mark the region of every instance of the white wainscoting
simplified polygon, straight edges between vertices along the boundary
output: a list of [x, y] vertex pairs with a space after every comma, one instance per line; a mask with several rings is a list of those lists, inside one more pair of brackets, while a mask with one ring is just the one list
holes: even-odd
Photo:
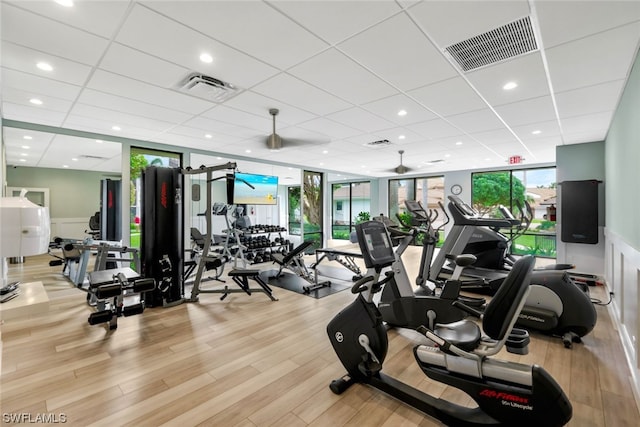
[[85, 230], [89, 230], [89, 217], [84, 217], [82, 218], [51, 218], [51, 241], [56, 237], [75, 239], [83, 239], [89, 236], [85, 232]]
[[636, 401], [640, 403], [640, 362], [638, 358], [640, 351], [639, 339], [640, 327], [640, 318], [638, 311], [640, 304], [640, 252], [626, 243], [620, 235], [605, 229], [606, 246], [605, 255], [605, 276], [609, 289], [614, 295], [610, 310], [613, 320], [617, 323], [618, 331], [622, 341], [631, 371]]

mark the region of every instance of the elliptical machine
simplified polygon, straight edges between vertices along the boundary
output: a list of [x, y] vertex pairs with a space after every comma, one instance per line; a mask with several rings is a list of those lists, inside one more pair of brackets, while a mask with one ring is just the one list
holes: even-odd
[[355, 226], [365, 263], [375, 274], [365, 276], [351, 288], [357, 296], [356, 300], [334, 317], [327, 326], [327, 332], [332, 345], [348, 374], [332, 382], [329, 389], [339, 395], [356, 382], [367, 384], [384, 392], [413, 407], [450, 425], [469, 426], [508, 425], [545, 426], [558, 426], [566, 424], [572, 417], [572, 407], [567, 397], [557, 383], [542, 367], [497, 360], [488, 357], [497, 354], [508, 340], [518, 314], [525, 302], [531, 273], [535, 260], [530, 256], [520, 259], [485, 310], [482, 326], [489, 339], [482, 338], [480, 329], [474, 322], [466, 321], [437, 326], [432, 330], [423, 327], [418, 329], [438, 346], [419, 345], [414, 348], [414, 355], [422, 371], [430, 378], [466, 392], [477, 404], [477, 408], [467, 408], [427, 394], [384, 374], [382, 369], [388, 346], [387, 331], [383, 324], [382, 317], [372, 299], [385, 283], [393, 278], [393, 271], [387, 272], [383, 280], [379, 280], [381, 271], [395, 261], [389, 235], [383, 224], [371, 221]]
[[[519, 317], [517, 325], [526, 328], [561, 337], [566, 348], [571, 348], [573, 342], [580, 343], [581, 338], [593, 330], [597, 320], [597, 313], [592, 303], [586, 286], [578, 286], [564, 269], [566, 265], [555, 265], [551, 267], [532, 271], [531, 291]], [[477, 239], [488, 239], [493, 235], [497, 241], [507, 239], [495, 230], [496, 227], [510, 227], [521, 221], [513, 219], [507, 211], [505, 219], [482, 218], [468, 205], [456, 196], [449, 196], [450, 201], [448, 205], [454, 224], [443, 246], [434, 261], [430, 273], [430, 280], [442, 280], [450, 274], [451, 268], [445, 265], [448, 257], [454, 256], [470, 249], [469, 243]], [[500, 256], [500, 269], [481, 268], [476, 264], [468, 266], [463, 270], [461, 288], [470, 291], [492, 293], [499, 289], [512, 267]], [[497, 246], [493, 254], [498, 253], [503, 250]]]

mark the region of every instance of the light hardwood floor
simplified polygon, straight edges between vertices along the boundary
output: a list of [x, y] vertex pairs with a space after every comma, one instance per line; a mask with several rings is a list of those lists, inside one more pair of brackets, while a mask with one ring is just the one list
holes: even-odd
[[[318, 300], [275, 287], [274, 291], [279, 301], [272, 302], [263, 294], [232, 294], [222, 302], [217, 295], [201, 294], [199, 303], [187, 303], [169, 308], [150, 308], [141, 315], [118, 319], [119, 329], [109, 332], [102, 326], [89, 326], [86, 318], [93, 309], [86, 304], [86, 296], [61, 275], [60, 267], [48, 267], [49, 256], [39, 256], [10, 267], [10, 280], [42, 280], [50, 298], [49, 313], [5, 322], [1, 328], [2, 349], [0, 399], [3, 425], [9, 425], [7, 414], [64, 414], [67, 426], [136, 426], [273, 426], [436, 426], [442, 424], [364, 385], [355, 385], [339, 397], [329, 391], [328, 383], [345, 372], [330, 346], [325, 327], [332, 316], [354, 299], [348, 290]], [[573, 403], [574, 413], [570, 426], [635, 426], [640, 418], [629, 380], [629, 373], [618, 336], [606, 307], [599, 306], [597, 328], [571, 350], [565, 349], [559, 339], [534, 334], [527, 356], [514, 356], [503, 351], [500, 357], [543, 365], [561, 385]], [[470, 405], [472, 400], [465, 394], [425, 378], [412, 357], [413, 333], [390, 331], [390, 348], [384, 371], [435, 396]], [[407, 266], [416, 266], [417, 253], [406, 252]], [[592, 296], [607, 300], [604, 288], [592, 288]]]

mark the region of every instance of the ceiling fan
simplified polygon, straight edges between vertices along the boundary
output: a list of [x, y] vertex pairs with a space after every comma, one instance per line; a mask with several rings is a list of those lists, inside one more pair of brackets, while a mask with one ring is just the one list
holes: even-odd
[[394, 172], [398, 174], [403, 174], [408, 172], [412, 170], [413, 169], [408, 167], [404, 165], [403, 164], [403, 158], [404, 150], [399, 150], [398, 152], [400, 155], [400, 164], [396, 167], [392, 169], [389, 169], [390, 172]]
[[279, 136], [276, 132], [276, 117], [279, 113], [279, 109], [274, 108], [269, 109], [269, 113], [272, 117], [272, 121], [273, 125], [272, 134], [267, 137], [266, 143], [267, 147], [271, 150], [278, 150], [284, 147], [282, 146], [302, 145], [311, 143], [318, 144], [324, 144], [330, 142], [330, 140], [315, 140], [293, 139], [284, 139]]

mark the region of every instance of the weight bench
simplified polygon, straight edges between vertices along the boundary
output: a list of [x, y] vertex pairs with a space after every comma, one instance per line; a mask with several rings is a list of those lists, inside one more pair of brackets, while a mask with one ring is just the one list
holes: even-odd
[[[227, 285], [223, 290], [218, 291], [223, 294], [220, 298], [220, 300], [224, 300], [229, 293], [233, 293], [244, 292], [250, 296], [253, 292], [263, 292], [273, 301], [277, 301], [278, 299], [274, 297], [272, 290], [266, 282], [259, 276], [260, 272], [259, 270], [252, 270], [234, 269], [228, 272], [228, 275], [241, 289], [229, 289]], [[260, 285], [260, 288], [250, 288], [249, 280], [253, 280]]]
[[303, 242], [292, 250], [285, 254], [279, 253], [272, 253], [272, 261], [279, 265], [279, 270], [275, 277], [281, 277], [283, 268], [286, 268], [290, 270], [300, 277], [312, 283], [313, 279], [302, 258], [304, 251], [313, 244], [313, 241], [309, 240]]
[[142, 313], [145, 307], [142, 297], [138, 303], [126, 306], [124, 304], [124, 297], [154, 290], [156, 286], [155, 280], [151, 278], [141, 278], [139, 274], [130, 268], [120, 268], [93, 272], [89, 273], [89, 280], [90, 284], [87, 296], [88, 305], [95, 306], [97, 311], [89, 315], [88, 322], [91, 326], [102, 323], [108, 323], [109, 329], [113, 330], [117, 328], [117, 318], [122, 316], [126, 317]]

